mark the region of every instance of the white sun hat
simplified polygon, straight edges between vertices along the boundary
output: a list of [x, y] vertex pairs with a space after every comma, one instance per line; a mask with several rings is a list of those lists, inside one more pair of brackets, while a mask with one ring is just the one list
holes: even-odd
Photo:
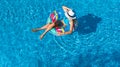
[[76, 19], [75, 13], [71, 10], [67, 11], [69, 12], [65, 12], [65, 16], [69, 19], [71, 20], [72, 19]]

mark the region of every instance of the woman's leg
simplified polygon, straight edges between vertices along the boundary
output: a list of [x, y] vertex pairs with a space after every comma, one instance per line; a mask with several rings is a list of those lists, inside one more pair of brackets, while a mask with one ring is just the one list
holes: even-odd
[[46, 29], [50, 24], [48, 24], [44, 25], [44, 26], [40, 28], [32, 29], [32, 32], [36, 32], [40, 30]]
[[52, 29], [55, 25], [54, 23], [53, 23], [49, 25], [45, 31], [40, 37], [41, 40], [47, 32]]

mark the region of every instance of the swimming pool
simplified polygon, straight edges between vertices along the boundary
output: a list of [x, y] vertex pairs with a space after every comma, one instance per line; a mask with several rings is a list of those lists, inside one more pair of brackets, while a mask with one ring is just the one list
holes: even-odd
[[[30, 0], [32, 1], [26, 0], [0, 0], [0, 34], [0, 63], [0, 67], [119, 67], [120, 65], [120, 40], [120, 17], [120, 0], [71, 0], [73, 1], [65, 0], [66, 1], [62, 0], [61, 1], [57, 0]], [[62, 4], [72, 8], [76, 13], [79, 23], [79, 27], [78, 28], [73, 34], [59, 37], [57, 37], [49, 33], [41, 40], [39, 39], [39, 35], [44, 31], [42, 31], [35, 33], [31, 32], [32, 27], [33, 28], [40, 27], [46, 24], [46, 19], [53, 10], [61, 8]]]

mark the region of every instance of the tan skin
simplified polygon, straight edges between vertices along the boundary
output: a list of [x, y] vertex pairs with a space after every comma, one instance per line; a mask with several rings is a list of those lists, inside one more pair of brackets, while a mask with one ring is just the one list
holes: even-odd
[[47, 24], [44, 26], [40, 28], [32, 29], [33, 32], [35, 32], [45, 29], [45, 32], [44, 33], [40, 35], [40, 39], [42, 39], [47, 32], [52, 29], [55, 25], [54, 23], [50, 23], [52, 24]]
[[[44, 26], [40, 28], [36, 28], [31, 30], [34, 32], [35, 32], [45, 29], [45, 32], [44, 33], [40, 35], [40, 39], [42, 39], [46, 33], [52, 29], [55, 25], [54, 23], [48, 24], [50, 23], [47, 24]], [[73, 30], [73, 24], [74, 24], [73, 20], [69, 20], [70, 24], [70, 30], [66, 32], [58, 32], [58, 35], [71, 34]], [[62, 6], [63, 10], [65, 11], [72, 10], [66, 7], [66, 6]], [[62, 22], [65, 28], [65, 26], [66, 26], [64, 22]], [[61, 21], [62, 21], [62, 20], [61, 19]]]

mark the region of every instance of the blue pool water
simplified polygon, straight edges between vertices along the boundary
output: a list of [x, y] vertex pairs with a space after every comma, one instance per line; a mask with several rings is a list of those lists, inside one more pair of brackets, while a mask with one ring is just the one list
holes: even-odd
[[[10, 0], [0, 0], [0, 52], [0, 67], [120, 67], [120, 0], [60, 0]], [[79, 21], [78, 27], [74, 33], [73, 34], [59, 37], [53, 35], [49, 33], [47, 33], [43, 40], [40, 40], [39, 37], [44, 31], [37, 32], [35, 33], [31, 32], [32, 27], [33, 28], [40, 27], [46, 24], [46, 20], [50, 13], [51, 12], [56, 9], [60, 9], [62, 5], [65, 5], [75, 10], [77, 16], [77, 20]]]

